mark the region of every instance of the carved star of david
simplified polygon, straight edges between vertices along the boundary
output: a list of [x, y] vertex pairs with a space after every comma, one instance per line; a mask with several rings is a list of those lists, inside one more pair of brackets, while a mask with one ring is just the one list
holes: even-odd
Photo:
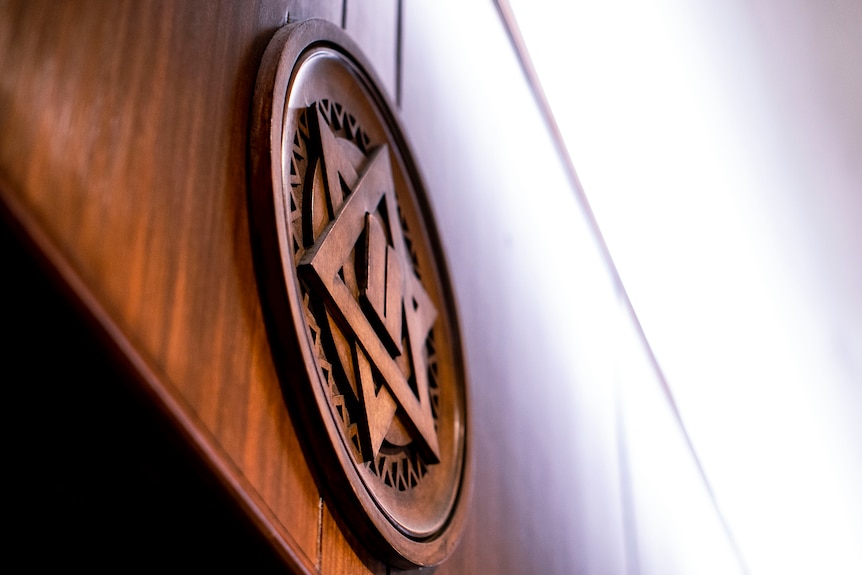
[[[343, 365], [344, 370], [352, 370], [359, 402], [365, 414], [362, 433], [375, 458], [398, 414], [416, 445], [430, 463], [439, 462], [440, 453], [428, 388], [428, 377], [424, 346], [437, 315], [434, 305], [413, 269], [398, 214], [388, 146], [384, 144], [374, 149], [364, 159], [357, 148], [345, 140], [335, 137], [316, 104], [308, 108], [312, 137], [319, 136], [320, 164], [328, 211], [334, 215], [299, 261], [298, 270], [304, 279], [324, 294], [326, 309], [352, 344], [352, 365]], [[344, 281], [343, 270], [354, 250], [360, 297], [356, 298]], [[413, 387], [401, 365], [412, 366]], [[359, 174], [355, 166], [364, 160], [363, 168]], [[313, 201], [323, 201], [319, 195], [310, 194]], [[374, 384], [382, 378], [382, 386]]]

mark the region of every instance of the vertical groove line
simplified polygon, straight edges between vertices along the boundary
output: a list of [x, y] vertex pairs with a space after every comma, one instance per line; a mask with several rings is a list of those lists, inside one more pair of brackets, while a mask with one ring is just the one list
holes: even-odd
[[395, 94], [396, 106], [401, 110], [402, 100], [402, 80], [403, 76], [402, 72], [403, 58], [402, 54], [403, 48], [403, 0], [397, 0], [396, 28], [395, 71], [396, 75], [395, 82]]
[[317, 538], [318, 546], [317, 569], [318, 573], [322, 573], [322, 557], [323, 553], [322, 549], [323, 543], [323, 520], [324, 516], [323, 512], [324, 508], [324, 502], [322, 496], [319, 497], [318, 522], [318, 534]]
[[347, 6], [347, 0], [343, 0], [342, 5], [342, 10], [341, 27], [342, 29], [346, 29]]

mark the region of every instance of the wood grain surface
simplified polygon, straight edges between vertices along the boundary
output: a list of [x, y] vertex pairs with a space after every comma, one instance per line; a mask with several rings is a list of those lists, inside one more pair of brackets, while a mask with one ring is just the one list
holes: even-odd
[[315, 572], [321, 563], [320, 499], [290, 423], [273, 366], [260, 311], [248, 236], [245, 165], [249, 104], [260, 57], [272, 33], [290, 18], [335, 15], [340, 25], [341, 3], [254, 3], [23, 2], [3, 4], [0, 31], [2, 80], [0, 161], [4, 198], [54, 265], [65, 269], [65, 279], [125, 354], [133, 355], [156, 398], [188, 435], [236, 497], [296, 568]]

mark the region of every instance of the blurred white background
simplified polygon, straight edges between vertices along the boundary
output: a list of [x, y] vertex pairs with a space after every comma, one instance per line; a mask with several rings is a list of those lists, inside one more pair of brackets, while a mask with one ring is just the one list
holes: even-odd
[[[862, 3], [855, 0], [731, 1], [695, 4], [672, 0], [553, 3], [547, 0], [511, 0], [512, 8], [579, 177], [629, 297], [676, 402], [698, 457], [751, 573], [862, 573]], [[662, 444], [654, 444], [656, 461], [661, 461]]]

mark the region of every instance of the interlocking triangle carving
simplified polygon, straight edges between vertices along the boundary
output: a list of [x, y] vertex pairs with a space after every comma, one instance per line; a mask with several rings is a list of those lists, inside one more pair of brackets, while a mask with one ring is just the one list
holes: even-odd
[[[319, 142], [319, 163], [324, 189], [305, 190], [311, 200], [303, 219], [303, 228], [316, 239], [299, 260], [298, 271], [305, 281], [321, 290], [328, 313], [351, 344], [353, 365], [341, 365], [346, 371], [351, 369], [359, 401], [364, 411], [363, 442], [370, 447], [370, 460], [376, 456], [399, 410], [417, 449], [432, 463], [439, 462], [440, 452], [428, 387], [428, 372], [423, 348], [437, 316], [437, 312], [428, 294], [414, 272], [398, 214], [388, 146], [384, 144], [370, 150], [367, 156], [350, 143], [335, 136], [317, 104], [308, 108], [310, 136]], [[344, 281], [344, 267], [354, 265], [360, 294], [357, 298]], [[328, 222], [314, 219], [324, 206], [313, 207], [312, 202], [324, 202], [331, 218]], [[360, 172], [355, 168], [364, 162]], [[355, 253], [355, 262], [348, 261]]]

